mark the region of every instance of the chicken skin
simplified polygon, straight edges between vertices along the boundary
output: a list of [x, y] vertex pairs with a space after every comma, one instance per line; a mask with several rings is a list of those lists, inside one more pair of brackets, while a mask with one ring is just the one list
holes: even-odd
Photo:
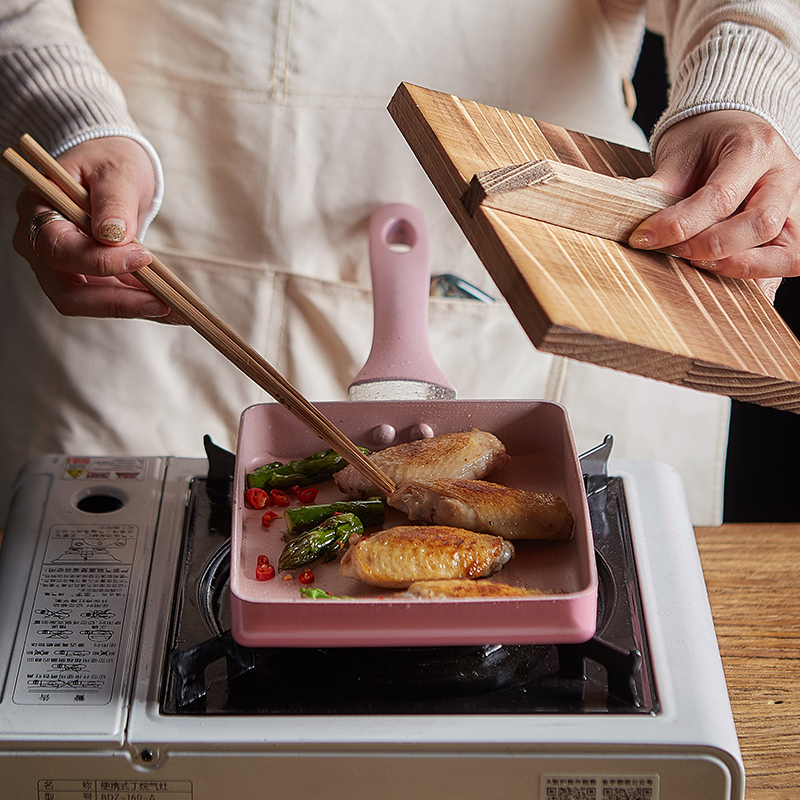
[[483, 580], [454, 579], [450, 580], [418, 581], [414, 582], [401, 596], [413, 599], [491, 599], [507, 597], [527, 597], [544, 594], [541, 590], [529, 589], [523, 587]]
[[[372, 461], [398, 485], [415, 479], [446, 478], [482, 478], [509, 461], [505, 446], [493, 434], [474, 429], [467, 432], [450, 433], [416, 440], [390, 447], [369, 456]], [[380, 490], [365, 478], [353, 466], [349, 465], [334, 475], [335, 483], [342, 492], [354, 498], [365, 498], [381, 494]]]
[[446, 526], [427, 526], [413, 525], [394, 527], [367, 537], [355, 537], [341, 560], [340, 573], [346, 577], [353, 578], [374, 586], [386, 588], [408, 588], [414, 581], [463, 578], [470, 579], [487, 577], [497, 572], [514, 556], [514, 546], [502, 538]]
[[509, 540], [530, 539], [564, 541], [571, 537], [575, 521], [563, 499], [551, 493], [530, 492], [480, 480], [417, 479], [402, 484], [386, 499], [389, 505], [406, 513], [411, 520], [418, 520], [430, 524], [455, 526], [479, 532], [495, 534]]

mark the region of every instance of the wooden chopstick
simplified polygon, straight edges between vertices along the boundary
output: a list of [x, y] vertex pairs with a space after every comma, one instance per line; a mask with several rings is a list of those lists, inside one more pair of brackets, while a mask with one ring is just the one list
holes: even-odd
[[[257, 352], [236, 333], [159, 259], [151, 252], [152, 263], [132, 273], [147, 288], [167, 306], [175, 311], [216, 349], [351, 464], [357, 470], [387, 495], [396, 489], [394, 482], [382, 471], [342, 432], [315, 407]], [[32, 165], [10, 147], [5, 150], [2, 157], [6, 164], [41, 197], [88, 235], [92, 236], [89, 199], [86, 189], [75, 181], [33, 138], [26, 134], [20, 139], [19, 147], [36, 166]]]

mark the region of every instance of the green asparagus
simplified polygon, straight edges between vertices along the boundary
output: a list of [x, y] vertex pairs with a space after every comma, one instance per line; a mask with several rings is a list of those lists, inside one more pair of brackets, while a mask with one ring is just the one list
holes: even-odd
[[[283, 488], [295, 485], [303, 486], [324, 481], [347, 465], [347, 461], [332, 449], [329, 449], [298, 460], [294, 460], [283, 463], [276, 461], [258, 467], [252, 472], [247, 475], [247, 488], [259, 488], [269, 490], [275, 488]], [[360, 448], [365, 455], [369, 455], [370, 451], [365, 448]]]
[[352, 534], [363, 533], [364, 528], [360, 520], [352, 512], [329, 517], [317, 527], [302, 534], [287, 544], [280, 555], [278, 563], [279, 571], [295, 569], [319, 560], [325, 562], [333, 560]]
[[334, 595], [322, 589], [313, 587], [300, 587], [299, 592], [300, 592], [300, 596], [306, 599], [352, 599], [350, 596]]
[[385, 507], [381, 497], [372, 497], [363, 500], [345, 501], [336, 501], [326, 504], [308, 505], [284, 509], [283, 515], [286, 523], [286, 530], [288, 538], [296, 536], [318, 526], [322, 522], [336, 513], [351, 513], [358, 517], [365, 528], [383, 523], [385, 519]]

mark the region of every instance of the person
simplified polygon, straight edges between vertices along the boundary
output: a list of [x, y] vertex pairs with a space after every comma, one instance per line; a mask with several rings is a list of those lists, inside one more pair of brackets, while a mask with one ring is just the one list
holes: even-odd
[[[232, 4], [189, 0], [0, 0], [0, 137], [6, 146], [27, 130], [91, 191], [93, 239], [46, 213], [47, 206], [8, 175], [1, 176], [4, 254], [0, 313], [6, 328], [0, 347], [3, 453], [0, 480], [6, 495], [21, 464], [39, 453], [200, 455], [203, 433], [233, 450], [239, 414], [246, 405], [268, 399], [193, 332], [177, 324], [174, 315], [136, 282], [134, 273], [156, 253], [310, 400], [341, 399], [368, 353], [372, 314], [365, 241], [369, 213], [382, 202], [408, 202], [422, 209], [428, 222], [434, 272], [456, 273], [487, 293], [498, 295], [384, 109], [397, 85], [406, 80], [645, 150], [648, 142], [630, 118], [629, 85], [646, 23], [665, 37], [671, 82], [670, 104], [651, 139], [656, 171], [650, 181], [688, 199], [643, 223], [631, 242], [640, 248], [667, 248], [704, 269], [745, 278], [773, 278], [798, 272], [795, 201], [798, 188], [798, 7], [792, 0], [498, 0], [492, 3], [277, 0]], [[580, 451], [614, 434], [616, 456], [663, 459], [680, 470], [697, 525], [720, 521], [728, 400], [535, 352], [503, 300], [489, 304], [451, 297], [431, 299], [431, 341], [438, 360], [462, 397], [546, 398], [566, 404]], [[146, 235], [147, 250], [131, 242]]]

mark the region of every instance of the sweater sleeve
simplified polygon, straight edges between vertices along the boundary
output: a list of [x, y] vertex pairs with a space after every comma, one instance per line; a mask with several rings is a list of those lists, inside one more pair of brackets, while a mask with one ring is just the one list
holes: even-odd
[[796, 0], [653, 0], [648, 21], [660, 20], [659, 33], [664, 34], [671, 87], [668, 107], [655, 127], [651, 139], [651, 148], [654, 153], [662, 134], [677, 122], [690, 116], [713, 110], [745, 110], [761, 116], [777, 129], [796, 154], [800, 155], [800, 9]]
[[151, 159], [156, 179], [157, 192], [152, 208], [139, 233], [143, 234], [160, 207], [163, 195], [163, 173], [159, 157], [152, 145], [141, 133], [129, 114], [120, 86], [113, 80], [89, 46], [79, 27], [72, 5], [68, 0], [0, 0], [0, 109], [0, 141], [3, 147], [14, 145], [22, 133], [28, 132], [55, 157], [82, 141], [109, 136], [126, 136], [142, 145]]

